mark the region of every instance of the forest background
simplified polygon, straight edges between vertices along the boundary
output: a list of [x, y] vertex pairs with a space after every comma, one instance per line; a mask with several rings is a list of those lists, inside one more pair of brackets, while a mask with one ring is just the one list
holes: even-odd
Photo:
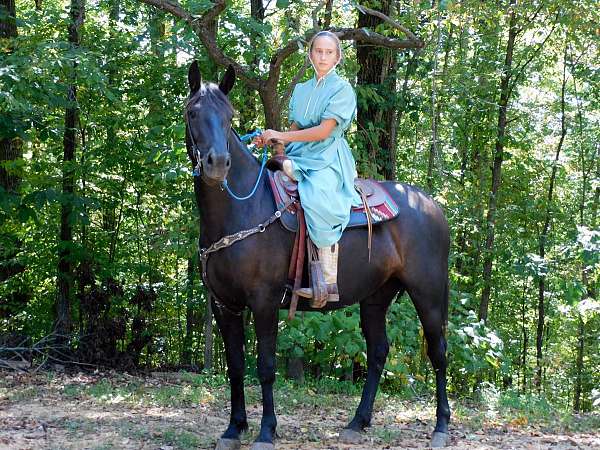
[[[306, 62], [305, 44], [317, 28], [334, 28], [343, 37], [344, 63], [338, 70], [357, 89], [358, 119], [347, 134], [361, 176], [399, 180], [422, 187], [444, 207], [453, 234], [450, 260], [449, 391], [454, 397], [467, 397], [486, 387], [510, 396], [533, 396], [561, 410], [596, 411], [600, 408], [600, 304], [597, 298], [600, 273], [598, 214], [600, 191], [600, 13], [594, 0], [462, 1], [381, 0], [368, 2], [283, 0], [220, 1], [114, 0], [0, 0], [0, 362], [18, 355], [35, 363], [68, 361], [120, 369], [183, 368], [225, 373], [225, 356], [198, 273], [195, 242], [199, 233], [190, 166], [185, 149], [182, 109], [187, 95], [187, 69], [193, 58], [199, 61], [205, 80], [217, 80], [231, 62], [241, 76], [229, 97], [237, 111], [233, 126], [241, 133], [264, 127], [285, 128], [287, 103], [294, 84], [314, 75]], [[289, 323], [281, 317], [278, 352], [280, 374], [358, 380], [364, 376], [366, 359], [357, 306], [334, 314], [304, 313]], [[433, 380], [415, 310], [407, 297], [396, 299], [387, 318], [391, 349], [381, 389], [402, 394], [431, 392]], [[255, 338], [249, 326], [247, 346], [253, 353]]]

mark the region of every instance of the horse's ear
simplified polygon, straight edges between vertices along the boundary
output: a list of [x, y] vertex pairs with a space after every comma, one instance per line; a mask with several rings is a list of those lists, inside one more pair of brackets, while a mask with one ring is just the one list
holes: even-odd
[[233, 65], [229, 65], [224, 76], [219, 85], [219, 89], [226, 95], [231, 91], [235, 82], [236, 74]]
[[199, 69], [198, 64], [195, 59], [190, 66], [188, 72], [188, 82], [190, 89], [191, 96], [199, 90], [202, 83], [202, 78]]

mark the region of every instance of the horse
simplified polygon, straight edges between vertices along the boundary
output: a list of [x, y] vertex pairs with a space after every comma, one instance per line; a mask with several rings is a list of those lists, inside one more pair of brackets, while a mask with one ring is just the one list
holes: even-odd
[[[257, 375], [261, 385], [263, 412], [259, 433], [252, 445], [252, 450], [273, 449], [277, 422], [274, 408], [273, 389], [276, 367], [276, 341], [279, 309], [286, 292], [288, 269], [295, 236], [278, 223], [270, 186], [259, 162], [248, 150], [232, 127], [234, 110], [227, 96], [235, 82], [236, 72], [230, 65], [219, 84], [203, 82], [197, 62], [193, 61], [188, 70], [189, 96], [185, 107], [186, 139], [187, 153], [195, 172], [194, 191], [200, 216], [199, 244], [204, 282], [210, 293], [214, 315], [224, 343], [231, 398], [230, 423], [217, 442], [216, 450], [240, 448], [240, 434], [248, 429], [244, 392], [245, 348], [243, 310], [249, 308], [253, 316], [257, 341]], [[340, 302], [327, 304], [321, 311], [329, 311], [360, 303], [360, 321], [367, 348], [367, 374], [360, 402], [352, 419], [339, 433], [343, 442], [358, 442], [371, 421], [374, 401], [389, 349], [386, 331], [386, 313], [392, 301], [404, 292], [408, 293], [417, 311], [426, 339], [429, 358], [435, 371], [436, 385], [436, 423], [431, 440], [431, 446], [441, 447], [447, 444], [450, 413], [446, 389], [446, 346], [445, 331], [448, 313], [448, 271], [449, 229], [443, 211], [430, 197], [417, 188], [402, 183], [386, 181], [382, 184], [399, 205], [400, 213], [397, 218], [373, 226], [370, 258], [367, 251], [367, 229], [346, 229], [340, 241], [338, 280]], [[306, 299], [300, 299], [297, 310], [314, 311]]]

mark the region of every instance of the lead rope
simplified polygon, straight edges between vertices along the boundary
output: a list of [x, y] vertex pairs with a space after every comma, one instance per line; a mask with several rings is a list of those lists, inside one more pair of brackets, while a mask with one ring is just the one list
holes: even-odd
[[[222, 182], [222, 186], [228, 193], [231, 197], [239, 201], [247, 200], [254, 195], [260, 183], [267, 160], [267, 145], [263, 145], [263, 150], [261, 166], [259, 173], [253, 188], [249, 194], [245, 196], [238, 196], [231, 190], [226, 179]], [[198, 148], [193, 137], [192, 133], [188, 131], [192, 145], [193, 152], [196, 159], [196, 165], [194, 168], [192, 173], [195, 178], [201, 176], [202, 168], [202, 162], [199, 149]], [[254, 132], [241, 136], [239, 141], [245, 142], [250, 140], [256, 136], [260, 135], [261, 133], [260, 129], [256, 129]], [[229, 140], [227, 140], [227, 146], [229, 152]]]

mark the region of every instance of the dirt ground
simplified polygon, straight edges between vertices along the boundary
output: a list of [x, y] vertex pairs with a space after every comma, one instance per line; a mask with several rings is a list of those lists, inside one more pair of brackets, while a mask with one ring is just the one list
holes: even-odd
[[[124, 374], [69, 375], [50, 373], [32, 375], [0, 372], [0, 449], [176, 449], [213, 448], [217, 438], [227, 425], [230, 410], [225, 386], [207, 386], [201, 381], [162, 374], [149, 377], [135, 377]], [[372, 424], [361, 445], [348, 445], [337, 442], [337, 435], [358, 403], [358, 397], [336, 394], [320, 395], [310, 389], [280, 389], [276, 396], [278, 419], [277, 449], [402, 449], [427, 448], [434, 417], [434, 402], [403, 401], [386, 396], [378, 397]], [[450, 449], [600, 449], [600, 417], [592, 416], [575, 417], [567, 423], [547, 421], [533, 423], [524, 415], [502, 420], [501, 412], [492, 410], [483, 412], [453, 404], [454, 414], [450, 429]], [[248, 448], [257, 432], [261, 416], [260, 391], [257, 386], [248, 386], [247, 391], [248, 418], [251, 430], [243, 436], [242, 448]]]

